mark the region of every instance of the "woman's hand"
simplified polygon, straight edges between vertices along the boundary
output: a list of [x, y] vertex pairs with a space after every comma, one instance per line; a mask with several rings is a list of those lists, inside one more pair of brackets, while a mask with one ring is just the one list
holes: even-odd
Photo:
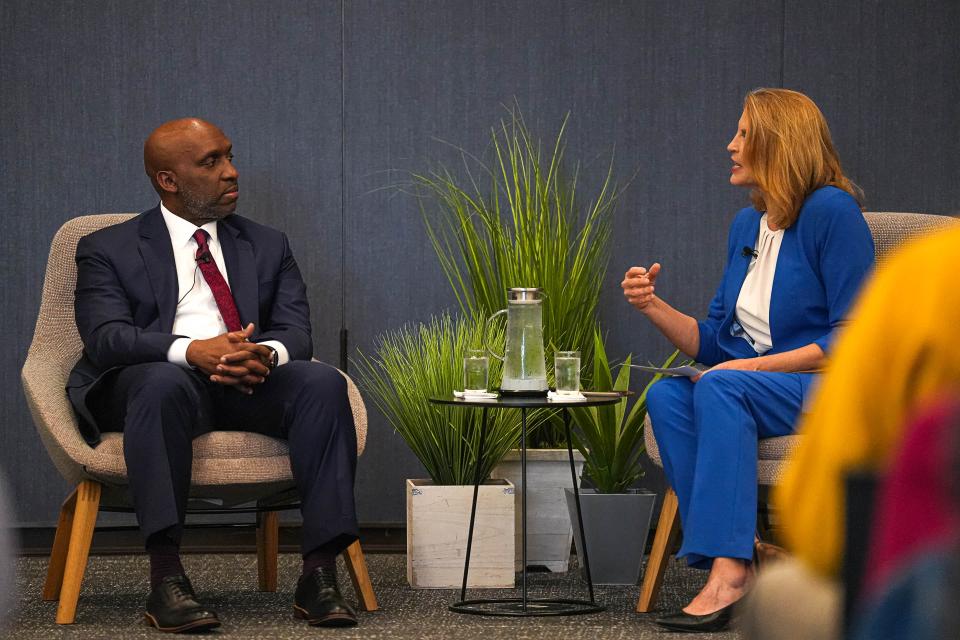
[[691, 382], [696, 382], [705, 375], [713, 371], [724, 370], [735, 370], [756, 371], [760, 370], [758, 358], [749, 358], [745, 359], [736, 359], [723, 362], [716, 365], [705, 371], [699, 375], [691, 378]]
[[655, 282], [661, 268], [660, 263], [655, 263], [648, 269], [637, 266], [632, 267], [627, 271], [621, 284], [627, 301], [637, 309], [643, 311], [654, 300]]
[[775, 354], [767, 354], [753, 358], [735, 359], [720, 363], [691, 380], [696, 383], [704, 374], [717, 370], [735, 370], [758, 371], [791, 373], [818, 373], [824, 365], [825, 354], [815, 342], [802, 347], [788, 351]]
[[628, 302], [643, 313], [646, 318], [673, 344], [686, 355], [695, 358], [699, 347], [699, 328], [696, 319], [679, 312], [654, 293], [656, 280], [661, 270], [660, 263], [654, 263], [649, 269], [635, 265], [626, 272], [621, 285]]

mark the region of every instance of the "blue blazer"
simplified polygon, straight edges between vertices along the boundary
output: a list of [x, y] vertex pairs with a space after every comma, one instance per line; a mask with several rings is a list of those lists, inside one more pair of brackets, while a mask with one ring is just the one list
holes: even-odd
[[[874, 245], [868, 226], [855, 199], [841, 189], [827, 186], [814, 191], [803, 203], [797, 221], [784, 232], [775, 272], [769, 314], [773, 347], [768, 353], [772, 354], [789, 351], [815, 342], [827, 353], [835, 328], [842, 323], [861, 285], [874, 264]], [[757, 353], [745, 339], [731, 334], [736, 304], [751, 259], [743, 255], [744, 247], [755, 248], [762, 213], [751, 207], [739, 211], [732, 224], [729, 235], [727, 264], [717, 292], [710, 305], [707, 318], [698, 323], [700, 340], [697, 361], [711, 366], [732, 359], [756, 357]]]
[[[172, 333], [178, 296], [178, 281], [170, 236], [158, 206], [123, 223], [99, 230], [81, 239], [77, 248], [77, 282], [75, 294], [75, 319], [84, 347], [82, 357], [72, 370], [66, 389], [79, 418], [81, 432], [91, 446], [99, 442], [99, 429], [87, 406], [87, 397], [108, 372], [130, 364], [166, 361], [168, 348], [179, 336]], [[231, 287], [242, 324], [255, 323], [254, 341], [277, 340], [285, 344], [291, 359], [310, 360], [312, 349], [309, 307], [304, 283], [284, 233], [234, 214], [218, 222], [218, 234]]]

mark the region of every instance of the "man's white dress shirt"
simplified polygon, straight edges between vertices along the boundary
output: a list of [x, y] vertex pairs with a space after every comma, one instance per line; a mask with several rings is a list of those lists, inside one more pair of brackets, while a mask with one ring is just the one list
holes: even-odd
[[[170, 362], [186, 367], [190, 367], [186, 359], [186, 350], [193, 339], [209, 339], [227, 332], [227, 328], [222, 318], [213, 293], [202, 274], [195, 258], [198, 246], [193, 236], [199, 227], [169, 211], [161, 202], [160, 207], [172, 244], [178, 283], [178, 299], [172, 334], [190, 337], [176, 339], [168, 350], [167, 357]], [[208, 247], [211, 255], [228, 286], [229, 278], [218, 237], [218, 228], [216, 220], [201, 226], [208, 234]], [[277, 349], [279, 366], [289, 362], [289, 355], [285, 346], [277, 340], [270, 340], [260, 343]]]

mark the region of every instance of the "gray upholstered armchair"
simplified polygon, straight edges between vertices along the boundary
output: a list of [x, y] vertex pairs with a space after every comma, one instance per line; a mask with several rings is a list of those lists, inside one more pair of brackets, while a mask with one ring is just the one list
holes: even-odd
[[[672, 488], [667, 488], [649, 558], [646, 568], [637, 607], [637, 612], [649, 612], [654, 605], [661, 585], [669, 556], [679, 530], [678, 506], [677, 497]], [[874, 238], [877, 263], [881, 262], [889, 252], [909, 238], [955, 223], [955, 219], [950, 217], [915, 213], [863, 213]], [[794, 435], [760, 440], [758, 450], [758, 483], [763, 486], [772, 486], [778, 481], [790, 452], [801, 436]], [[645, 438], [646, 449], [649, 457], [659, 467], [663, 467], [654, 434], [654, 428], [648, 416], [646, 421]]]
[[[56, 468], [75, 489], [62, 505], [43, 592], [44, 600], [59, 600], [56, 623], [67, 624], [74, 622], [77, 603], [99, 508], [130, 506], [121, 433], [105, 433], [101, 445], [91, 449], [80, 434], [65, 388], [70, 370], [79, 358], [83, 347], [74, 321], [75, 256], [78, 239], [96, 230], [128, 220], [134, 214], [106, 214], [77, 217], [63, 224], [52, 241], [35, 333], [22, 372], [23, 387], [36, 428]], [[296, 499], [286, 442], [255, 433], [217, 430], [193, 440], [192, 506], [203, 506], [203, 499], [214, 499], [216, 505], [237, 505], [256, 502], [258, 506], [257, 542], [259, 586], [264, 592], [277, 590], [278, 515], [275, 509]], [[359, 541], [343, 553], [361, 607], [367, 611], [378, 609]], [[356, 427], [358, 455], [364, 450], [367, 427], [366, 409], [356, 385], [345, 375]]]

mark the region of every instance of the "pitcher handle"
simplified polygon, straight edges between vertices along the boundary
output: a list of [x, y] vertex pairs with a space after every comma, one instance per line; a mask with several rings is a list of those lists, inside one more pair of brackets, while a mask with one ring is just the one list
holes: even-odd
[[504, 362], [504, 357], [494, 352], [490, 347], [488, 342], [489, 326], [492, 320], [499, 315], [506, 313], [508, 309], [503, 309], [488, 317], [484, 324], [483, 333], [484, 346], [488, 354], [496, 358], [502, 362]]

